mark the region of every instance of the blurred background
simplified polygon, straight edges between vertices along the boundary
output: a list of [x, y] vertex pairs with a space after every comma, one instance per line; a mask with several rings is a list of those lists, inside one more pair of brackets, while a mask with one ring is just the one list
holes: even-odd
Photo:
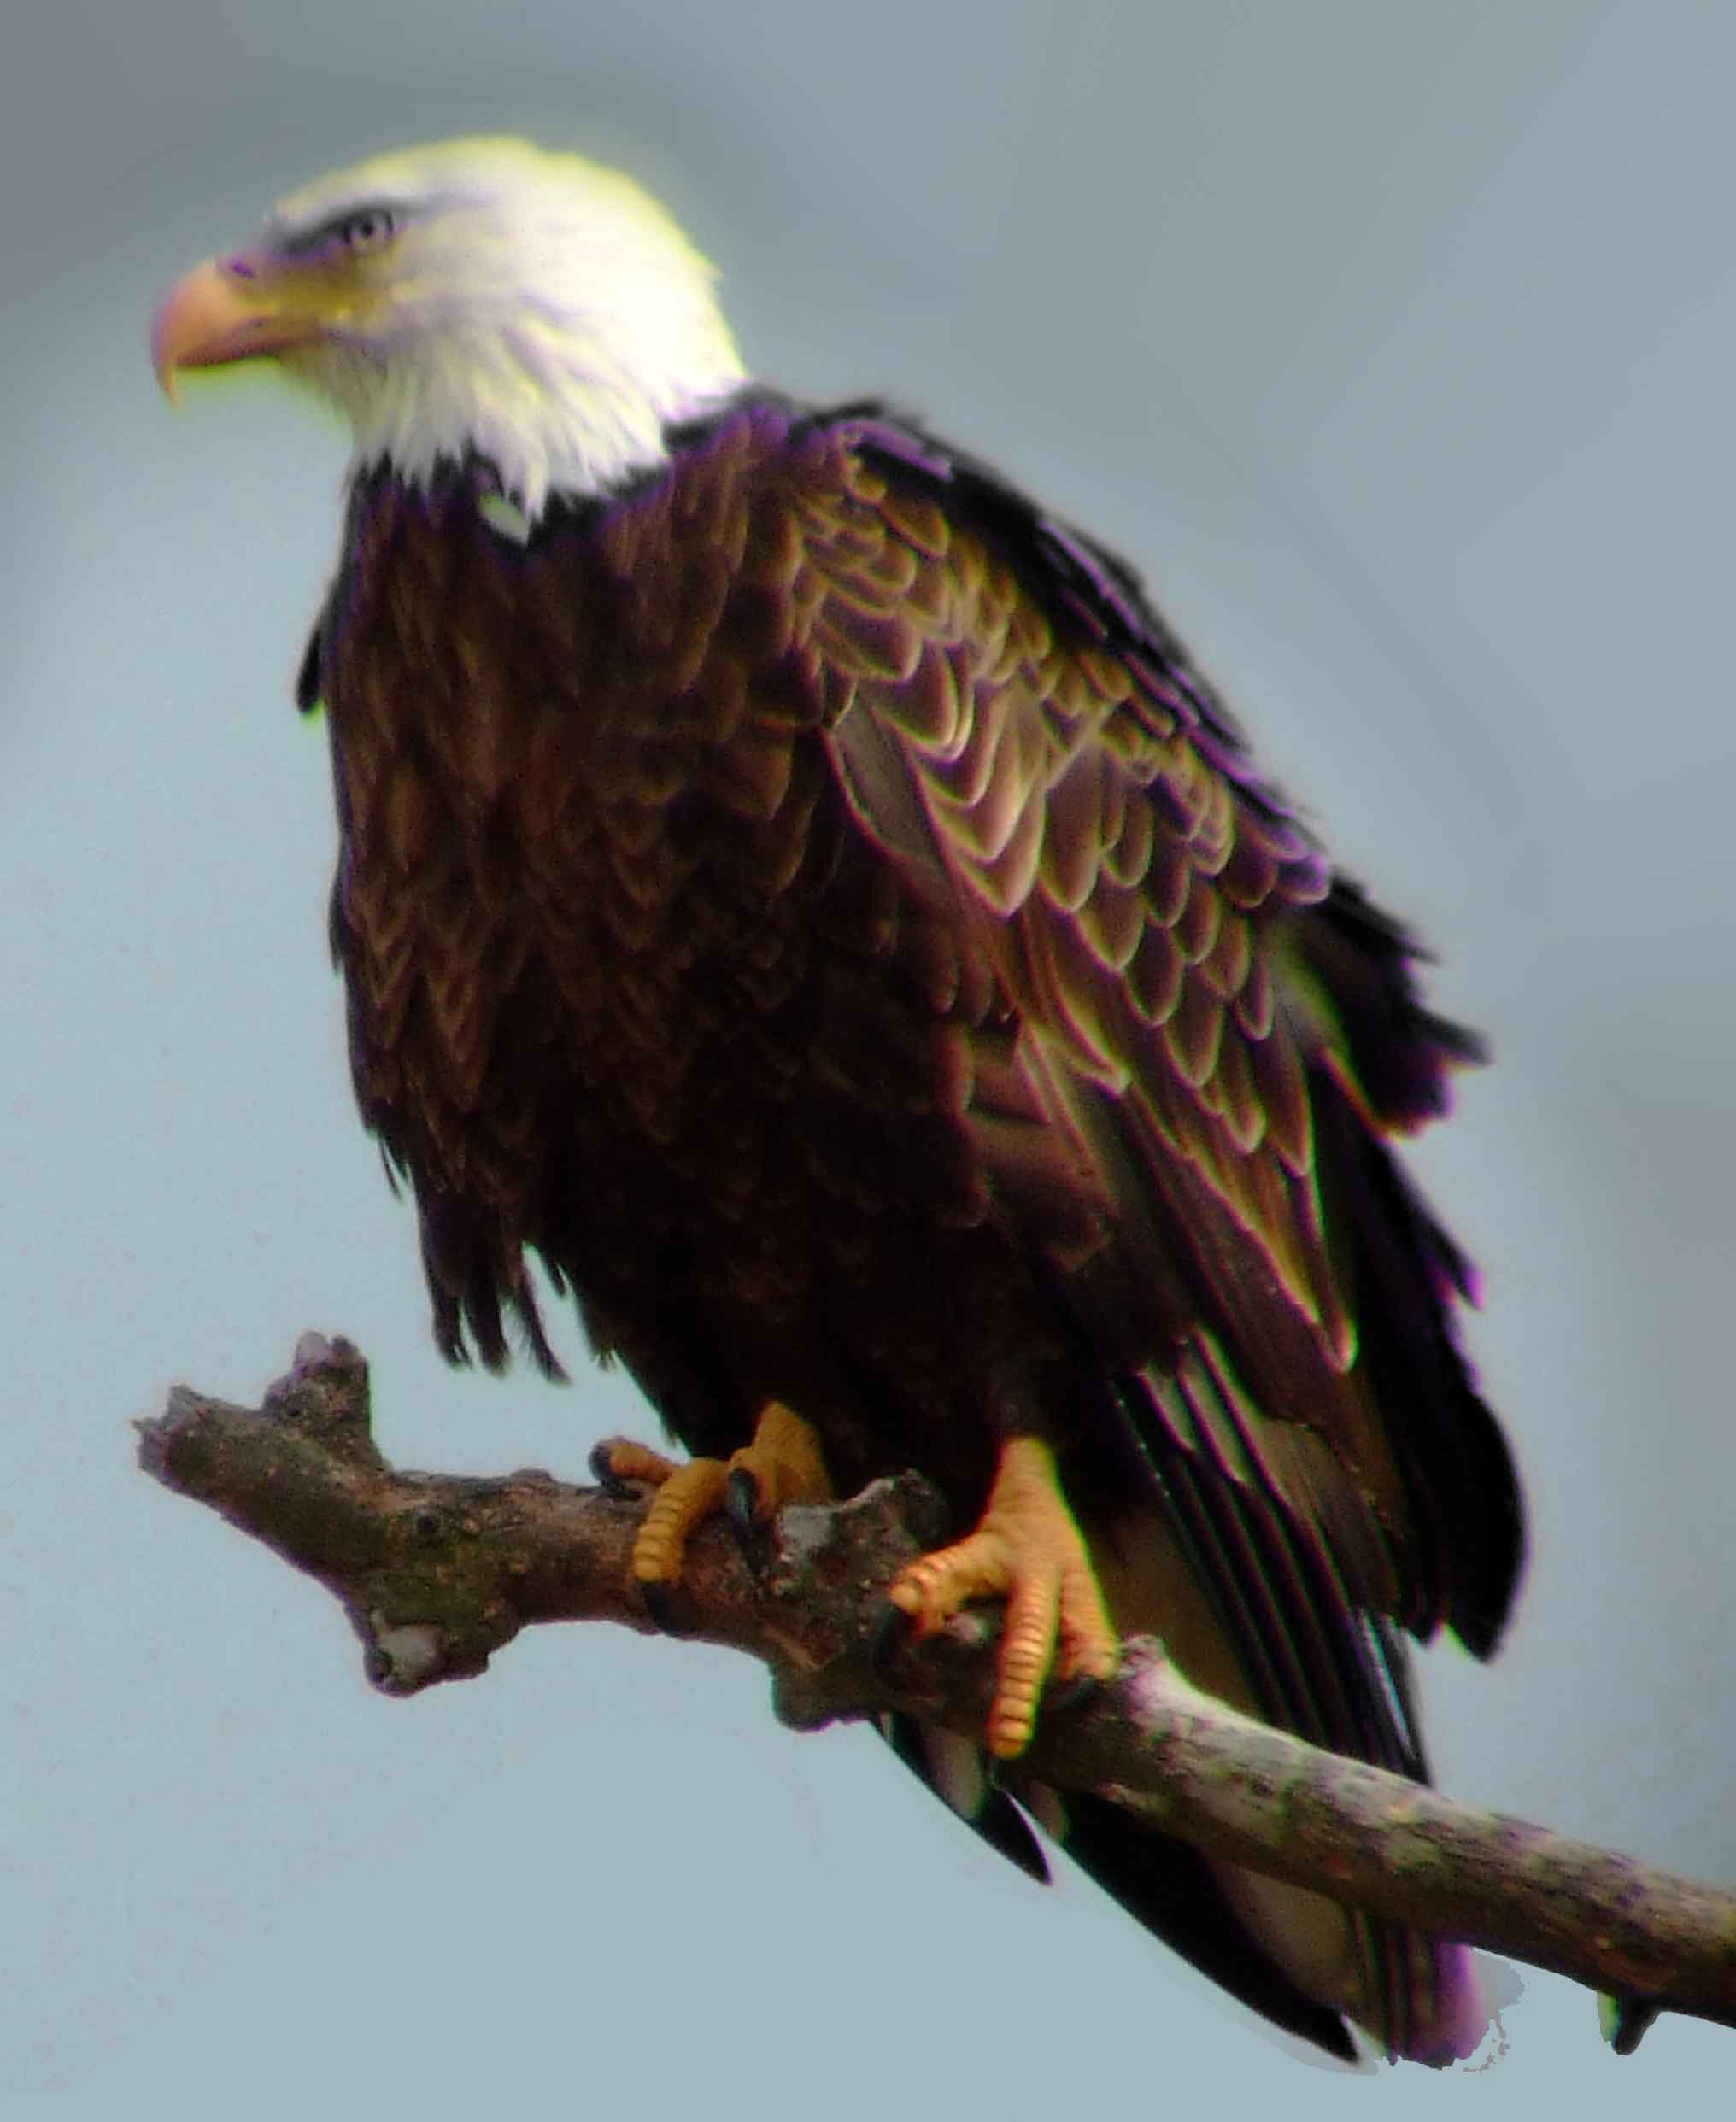
[[[1507, 1651], [1486, 1672], [1449, 1649], [1427, 1673], [1436, 1766], [1446, 1788], [1714, 1880], [1736, 1875], [1730, 1215], [1736, 1076], [1729, 600], [1736, 15], [1719, 0], [887, 0], [237, 3], [70, 0], [11, 25], [0, 119], [6, 505], [0, 515], [0, 1336], [8, 1351], [0, 1537], [0, 2107], [9, 2117], [551, 2112], [1155, 2113], [1199, 2091], [1337, 2114], [1358, 2092], [1281, 2051], [1070, 1874], [1045, 1895], [980, 1851], [859, 1732], [788, 1736], [746, 1661], [595, 1629], [534, 1632], [482, 1681], [401, 1706], [375, 1697], [327, 1596], [133, 1470], [130, 1429], [176, 1379], [252, 1402], [306, 1327], [351, 1334], [373, 1358], [382, 1445], [402, 1464], [579, 1475], [597, 1434], [646, 1422], [620, 1384], [449, 1375], [429, 1345], [413, 1227], [353, 1117], [322, 923], [333, 838], [323, 730], [298, 724], [287, 691], [337, 537], [342, 438], [267, 374], [193, 390], [171, 418], [147, 370], [146, 321], [168, 282], [304, 179], [379, 148], [461, 131], [517, 128], [626, 164], [665, 196], [713, 256], [753, 365], [804, 395], [887, 390], [1130, 555], [1350, 865], [1437, 946], [1439, 1002], [1489, 1030], [1498, 1058], [1419, 1154], [1428, 1183], [1487, 1271], [1475, 1355], [1528, 1474], [1535, 1532], [1529, 1590]], [[1528, 1974], [1480, 2079], [1382, 2072], [1382, 2112], [1680, 2109], [1736, 2066], [1736, 2036], [1666, 2020], [1628, 2063], [1603, 2051], [1586, 1993]]]

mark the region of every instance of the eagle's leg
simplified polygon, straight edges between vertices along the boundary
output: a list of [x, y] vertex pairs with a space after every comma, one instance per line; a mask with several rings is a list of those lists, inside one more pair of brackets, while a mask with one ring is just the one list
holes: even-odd
[[1120, 1640], [1110, 1618], [1082, 1537], [1061, 1490], [1052, 1450], [1038, 1438], [1017, 1437], [1005, 1444], [987, 1507], [976, 1530], [964, 1540], [922, 1557], [902, 1572], [889, 1588], [889, 1598], [911, 1621], [918, 1638], [933, 1633], [971, 1599], [1004, 1595], [1006, 1608], [998, 1678], [986, 1733], [989, 1750], [1004, 1759], [1018, 1756], [1030, 1742], [1041, 1693], [1053, 1669], [1057, 1679], [1107, 1679], [1117, 1668]]
[[701, 1457], [678, 1463], [643, 1445], [625, 1439], [606, 1440], [592, 1455], [592, 1466], [604, 1481], [641, 1481], [654, 1485], [657, 1492], [635, 1541], [630, 1569], [634, 1580], [648, 1596], [667, 1592], [679, 1582], [688, 1540], [705, 1519], [729, 1509], [739, 1524], [766, 1524], [786, 1504], [830, 1501], [832, 1492], [818, 1439], [812, 1427], [783, 1404], [772, 1400], [761, 1410], [752, 1441], [725, 1459]]

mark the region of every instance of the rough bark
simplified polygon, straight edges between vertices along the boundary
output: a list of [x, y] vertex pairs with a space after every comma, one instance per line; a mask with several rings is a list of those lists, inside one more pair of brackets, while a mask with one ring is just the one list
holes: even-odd
[[[1054, 1786], [1102, 1791], [1203, 1848], [1440, 1935], [1454, 1937], [1623, 1996], [1634, 2040], [1650, 2005], [1736, 2025], [1736, 1896], [1511, 1818], [1467, 1808], [1397, 1776], [1328, 1754], [1240, 1715], [1191, 1687], [1153, 1641], [1129, 1643], [1118, 1679], [1044, 1718], [1024, 1766]], [[170, 1489], [205, 1504], [331, 1591], [357, 1630], [371, 1682], [394, 1696], [478, 1675], [523, 1627], [556, 1621], [604, 1620], [658, 1633], [629, 1580], [629, 1556], [643, 1504], [525, 1470], [485, 1480], [395, 1470], [373, 1445], [366, 1362], [350, 1345], [309, 1335], [257, 1410], [175, 1388], [161, 1416], [140, 1423], [142, 1465]], [[943, 1535], [941, 1502], [921, 1478], [907, 1474], [835, 1507], [786, 1509], [751, 1571], [726, 1527], [713, 1522], [695, 1539], [671, 1618], [686, 1635], [752, 1654], [770, 1668], [776, 1713], [796, 1729], [900, 1708], [972, 1736], [982, 1731], [992, 1677], [995, 1616], [971, 1615], [926, 1644], [875, 1656], [885, 1586], [903, 1565]]]

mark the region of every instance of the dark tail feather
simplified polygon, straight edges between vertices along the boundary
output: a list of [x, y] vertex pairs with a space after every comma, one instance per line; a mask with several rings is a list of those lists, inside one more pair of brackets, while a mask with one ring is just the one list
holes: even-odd
[[1497, 1646], [1513, 1602], [1524, 1560], [1523, 1509], [1516, 1470], [1497, 1420], [1481, 1398], [1453, 1334], [1454, 1297], [1470, 1293], [1470, 1269], [1386, 1146], [1326, 1082], [1315, 1097], [1318, 1156], [1329, 1228], [1345, 1251], [1360, 1326], [1360, 1363], [1376, 1404], [1396, 1411], [1387, 1431], [1405, 1475], [1422, 1582], [1438, 1586], [1436, 1611], [1414, 1617], [1422, 1633], [1444, 1618], [1474, 1654], [1487, 1658]]
[[898, 1713], [888, 1713], [875, 1720], [879, 1734], [909, 1769], [998, 1854], [1008, 1859], [1039, 1885], [1048, 1884], [1050, 1874], [1041, 1848], [1025, 1817], [1007, 1793], [991, 1780], [991, 1761], [986, 1750], [953, 1733]]
[[1407, 1131], [1445, 1113], [1450, 1101], [1452, 1070], [1487, 1059], [1485, 1043], [1474, 1033], [1428, 1011], [1421, 1000], [1410, 967], [1426, 954], [1400, 923], [1375, 906], [1356, 883], [1336, 876], [1327, 900], [1311, 910], [1298, 935], [1305, 958], [1329, 995], [1353, 1074], [1356, 1092], [1372, 1120], [1381, 1127]]
[[[1162, 1516], [1245, 1674], [1257, 1713], [1317, 1744], [1421, 1780], [1428, 1776], [1402, 1638], [1383, 1618], [1358, 1609], [1321, 1543], [1274, 1491], [1235, 1476], [1218, 1462], [1212, 1439], [1232, 1437], [1240, 1418], [1233, 1393], [1205, 1399], [1219, 1370], [1183, 1362], [1174, 1375], [1123, 1379], [1117, 1390], [1122, 1412], [1146, 1459]], [[1183, 1873], [1179, 1857], [1148, 1853], [1161, 1843], [1099, 1801], [1074, 1821], [1064, 1844], [1112, 1894], [1175, 1948], [1255, 2008], [1340, 2055], [1355, 2052], [1340, 2013], [1300, 1989], [1244, 1913], [1244, 1896], [1227, 1893], [1221, 1868], [1188, 1852], [1188, 1862], [1207, 1885], [1184, 1900], [1160, 1898]], [[1357, 2014], [1391, 2053], [1437, 2063], [1472, 2051], [1487, 2020], [1465, 1949], [1372, 1919], [1356, 1918], [1357, 1952], [1367, 1973]], [[1246, 1464], [1258, 1467], [1258, 1444], [1247, 1438]]]
[[1341, 2014], [1305, 1994], [1272, 1960], [1231, 1906], [1210, 1863], [1194, 1846], [1144, 1828], [1106, 1800], [1087, 1792], [1064, 1797], [1064, 1826], [1059, 1838], [1069, 1855], [1142, 1926], [1243, 2003], [1278, 2026], [1345, 2061], [1355, 2061], [1358, 2051]]
[[1425, 1636], [1444, 1618], [1475, 1656], [1488, 1656], [1498, 1645], [1524, 1562], [1523, 1514], [1516, 1469], [1497, 1422], [1481, 1397], [1453, 1333], [1458, 1301], [1475, 1302], [1475, 1273], [1394, 1158], [1382, 1132], [1410, 1129], [1446, 1111], [1454, 1068], [1485, 1058], [1477, 1037], [1423, 1007], [1412, 970], [1420, 951], [1404, 929], [1369, 901], [1358, 886], [1337, 878], [1328, 898], [1298, 923], [1294, 940], [1334, 1018], [1334, 1036], [1308, 1071], [1327, 1231], [1359, 1327], [1360, 1363], [1376, 1405], [1392, 1411], [1388, 1430], [1403, 1469], [1421, 1565], [1415, 1575], [1432, 1590], [1432, 1609], [1403, 1617]]

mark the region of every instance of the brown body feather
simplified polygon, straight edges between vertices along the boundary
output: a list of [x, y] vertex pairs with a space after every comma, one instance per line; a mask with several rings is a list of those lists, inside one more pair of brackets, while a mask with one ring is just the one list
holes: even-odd
[[[576, 1292], [593, 1344], [623, 1358], [690, 1449], [729, 1451], [776, 1397], [818, 1423], [840, 1486], [916, 1463], [973, 1515], [1006, 1433], [1044, 1433], [1120, 1580], [1203, 1583], [1225, 1691], [1370, 1757], [1416, 1758], [1402, 1709], [1369, 1709], [1375, 1682], [1315, 1651], [1359, 1609], [1491, 1647], [1519, 1566], [1519, 1506], [1507, 1456], [1451, 1341], [1457, 1257], [1407, 1191], [1380, 1135], [1440, 1109], [1445, 1069], [1466, 1044], [1416, 1004], [1400, 935], [1328, 873], [1314, 844], [1252, 773], [1228, 719], [1124, 572], [972, 469], [868, 415], [803, 421], [761, 400], [685, 437], [667, 471], [610, 503], [560, 504], [521, 546], [478, 511], [486, 470], [457, 467], [425, 491], [365, 476], [310, 676], [330, 712], [342, 840], [332, 918], [362, 1111], [415, 1190], [441, 1345], [504, 1358], [503, 1306], [549, 1361], [524, 1273], [527, 1247]], [[1373, 1975], [1340, 1984], [1352, 2008], [1410, 2045]], [[1150, 1539], [1154, 1481], [1183, 1529]], [[1122, 1618], [1164, 1627], [1135, 1589]]]

